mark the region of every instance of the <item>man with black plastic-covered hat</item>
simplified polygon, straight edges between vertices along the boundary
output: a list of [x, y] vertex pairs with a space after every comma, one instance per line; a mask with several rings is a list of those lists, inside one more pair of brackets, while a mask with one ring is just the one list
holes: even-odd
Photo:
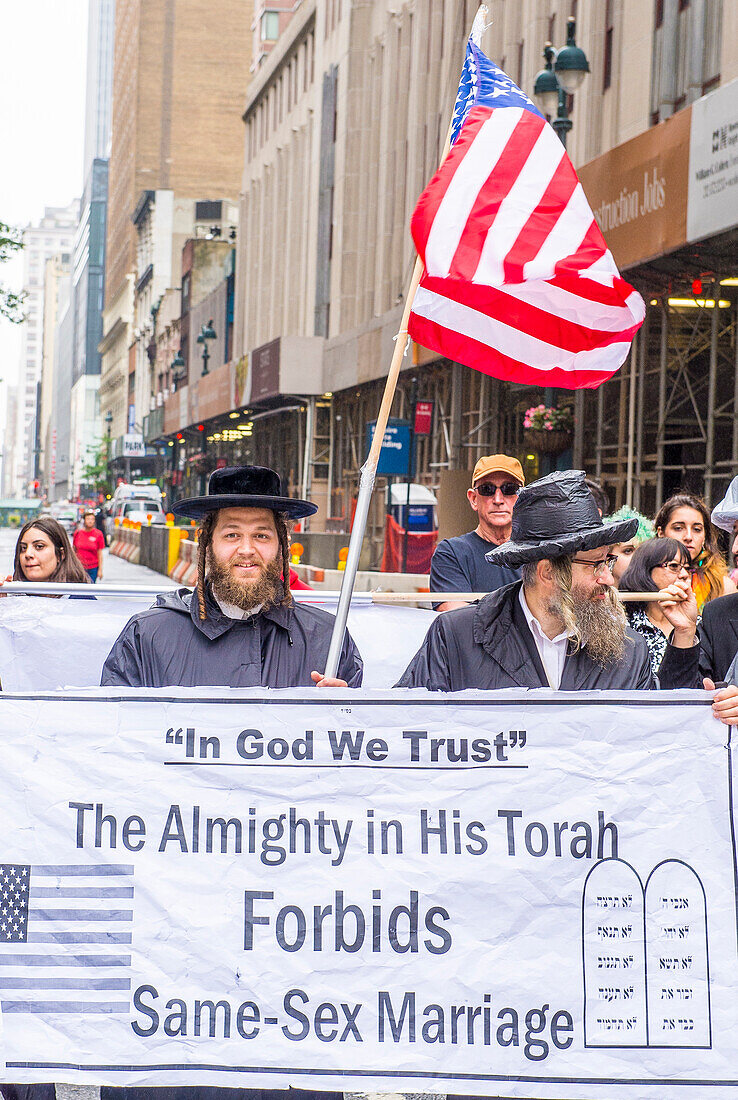
[[[605, 526], [581, 471], [555, 472], [520, 490], [513, 510], [511, 540], [487, 552], [487, 560], [522, 569], [522, 580], [490, 593], [480, 603], [439, 615], [397, 686], [443, 690], [550, 687], [563, 690], [638, 689], [659, 687], [651, 671], [648, 650], [643, 638], [630, 629], [614, 590], [610, 546], [634, 535], [636, 519]], [[661, 688], [698, 687], [698, 649], [694, 624], [680, 608], [685, 594], [676, 581], [672, 586], [674, 599], [661, 605], [673, 628], [659, 676]]]
[[180, 589], [159, 595], [154, 606], [130, 619], [104, 662], [101, 684], [139, 687], [190, 686], [270, 687], [275, 688], [318, 685], [360, 687], [364, 664], [350, 635], [345, 636], [336, 679], [323, 677], [334, 621], [333, 616], [318, 607], [293, 602], [289, 589], [289, 521], [312, 515], [318, 510], [313, 503], [284, 496], [279, 476], [271, 469], [255, 466], [218, 469], [210, 477], [207, 495], [175, 502], [172, 510], [177, 514], [200, 520], [196, 590]]

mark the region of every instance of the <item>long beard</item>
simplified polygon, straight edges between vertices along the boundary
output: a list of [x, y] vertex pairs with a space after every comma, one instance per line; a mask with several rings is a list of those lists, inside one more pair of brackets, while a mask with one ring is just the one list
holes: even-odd
[[571, 594], [575, 622], [584, 647], [595, 662], [604, 668], [622, 662], [625, 654], [625, 637], [627, 618], [613, 590], [606, 590], [604, 600], [593, 600], [573, 586]]
[[603, 668], [620, 663], [625, 656], [625, 635], [627, 620], [621, 605], [613, 590], [607, 588], [604, 600], [593, 600], [588, 593], [573, 586], [568, 594], [561, 593], [550, 601], [548, 611], [560, 619], [563, 627], [577, 635], [581, 647], [586, 649], [591, 658]]
[[209, 551], [207, 558], [208, 576], [212, 589], [219, 601], [227, 603], [249, 612], [257, 608], [274, 606], [282, 599], [283, 588], [281, 560], [276, 559], [264, 566], [259, 577], [252, 581], [243, 581], [233, 575], [229, 566], [223, 565], [215, 560]]

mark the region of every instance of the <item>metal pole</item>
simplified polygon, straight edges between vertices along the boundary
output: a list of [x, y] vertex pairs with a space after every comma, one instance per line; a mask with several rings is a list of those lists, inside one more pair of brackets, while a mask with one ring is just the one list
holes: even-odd
[[[422, 262], [417, 257], [406, 298], [400, 328], [395, 341], [395, 346], [375, 427], [374, 436], [367, 460], [360, 472], [359, 493], [334, 626], [324, 673], [327, 678], [334, 678], [337, 673], [351, 598], [359, 561], [371, 496], [374, 486], [381, 447], [395, 392], [402, 362], [409, 338], [407, 329], [412, 306], [423, 272]], [[449, 126], [440, 162], [444, 161], [450, 149], [451, 130]], [[480, 5], [475, 21], [475, 26], [483, 22], [486, 12], [485, 5]]]
[[[376, 421], [374, 435], [367, 460], [361, 468], [357, 502], [335, 620], [324, 675], [332, 679], [336, 676], [342, 648], [347, 618], [360, 557], [368, 513], [375, 481], [380, 452], [395, 393], [405, 349], [409, 338], [407, 329], [412, 305], [423, 271], [423, 264], [417, 258], [405, 303], [401, 324], [395, 343], [395, 347], [386, 382], [382, 400]], [[450, 141], [450, 130], [446, 146], [447, 153]]]
[[735, 343], [734, 386], [733, 419], [732, 444], [731, 453], [732, 471], [734, 475], [738, 466], [738, 303], [737, 303], [734, 318], [734, 331], [733, 335]]
[[330, 517], [333, 513], [332, 498], [334, 475], [334, 453], [335, 441], [334, 418], [334, 401], [331, 397], [329, 411], [329, 451], [327, 497], [326, 518]]
[[636, 384], [638, 353], [638, 346], [642, 334], [638, 331], [631, 347], [630, 362], [629, 389], [628, 437], [627, 450], [626, 485], [626, 504], [632, 508], [633, 494], [634, 446], [636, 399]]
[[575, 391], [574, 400], [574, 414], [575, 418], [574, 425], [573, 452], [572, 456], [574, 469], [582, 469], [585, 467], [584, 456], [584, 428], [585, 394], [584, 390], [580, 389]]
[[552, 126], [565, 149], [567, 146], [567, 136], [573, 125], [568, 116], [567, 105], [567, 95], [562, 86], [560, 84], [559, 89], [559, 97], [557, 118], [552, 121]]
[[599, 386], [597, 393], [597, 433], [596, 456], [596, 476], [599, 481], [602, 477], [603, 426], [604, 428], [604, 383]]
[[719, 281], [713, 285], [713, 307], [711, 321], [710, 355], [709, 364], [707, 417], [706, 430], [704, 488], [704, 498], [710, 508], [712, 504], [712, 495], [715, 431], [715, 417], [718, 345], [719, 331]]
[[[659, 416], [657, 434], [656, 491], [655, 509], [657, 513], [663, 503], [664, 489], [663, 482], [664, 470], [665, 422], [667, 367], [668, 337], [668, 308], [663, 302], [661, 308], [661, 327], [659, 377]], [[735, 377], [738, 379], [738, 365]]]
[[407, 565], [409, 534], [409, 513], [411, 498], [411, 483], [413, 479], [415, 464], [415, 419], [417, 399], [417, 380], [415, 376], [412, 380], [410, 404], [410, 426], [407, 483], [406, 488], [406, 508], [403, 539], [402, 573], [407, 573]]
[[636, 476], [633, 496], [635, 509], [641, 511], [641, 489], [644, 424], [644, 394], [647, 350], [648, 340], [649, 312], [647, 308], [645, 321], [641, 333], [637, 388], [637, 420], [636, 443]]
[[[463, 396], [461, 372], [464, 368], [459, 364], [454, 362], [451, 368], [451, 394], [449, 424], [450, 440], [449, 469], [462, 468], [466, 463], [466, 457], [463, 453], [462, 442], [462, 406]], [[465, 459], [462, 466], [462, 455]]]
[[306, 414], [305, 441], [304, 445], [301, 492], [302, 499], [307, 499], [310, 489], [310, 469], [312, 456], [314, 425], [315, 399], [312, 397], [308, 399]]

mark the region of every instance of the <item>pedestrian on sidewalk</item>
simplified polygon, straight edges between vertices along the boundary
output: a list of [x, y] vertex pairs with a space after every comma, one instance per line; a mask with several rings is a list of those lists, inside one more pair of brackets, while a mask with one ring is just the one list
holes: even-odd
[[83, 526], [75, 531], [73, 538], [73, 546], [92, 583], [103, 578], [103, 551], [105, 547], [105, 537], [96, 525], [96, 514], [94, 509], [90, 507], [83, 511]]

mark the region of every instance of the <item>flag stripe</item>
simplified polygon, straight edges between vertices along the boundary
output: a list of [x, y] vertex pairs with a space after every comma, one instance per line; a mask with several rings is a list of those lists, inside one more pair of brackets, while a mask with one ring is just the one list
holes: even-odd
[[121, 978], [78, 978], [74, 977], [64, 978], [46, 977], [42, 978], [24, 977], [0, 977], [0, 989], [70, 989], [109, 990], [129, 990], [131, 986], [131, 979]]
[[[619, 366], [628, 352], [628, 344], [614, 342], [603, 348], [568, 351], [511, 325], [447, 298], [424, 297], [429, 293], [420, 287], [416, 298], [417, 306], [415, 312], [434, 322], [434, 310], [443, 307], [444, 325], [458, 334], [488, 345], [501, 355], [521, 361], [540, 371], [549, 370], [555, 367], [564, 370], [586, 370], [588, 361], [593, 360], [592, 368], [596, 370], [605, 357]], [[599, 354], [591, 357], [587, 356], [587, 350], [596, 350]]]
[[122, 898], [134, 898], [134, 887], [30, 887], [30, 898], [105, 898], [109, 897]]
[[[557, 294], [553, 292], [549, 308], [545, 289], [548, 284], [538, 284], [542, 299], [529, 301], [515, 295], [516, 287], [494, 288], [465, 284], [452, 280], [424, 279], [416, 295], [412, 317], [419, 315], [441, 324], [446, 301], [450, 312], [461, 306], [477, 315], [475, 331], [479, 333], [485, 317], [519, 334], [522, 342], [529, 336], [549, 346], [549, 352], [555, 356], [558, 351], [574, 354], [607, 346], [622, 339], [624, 330], [622, 325], [606, 327], [612, 319], [608, 307], [589, 305], [592, 316], [602, 320], [602, 328], [587, 328], [569, 318], [574, 311], [574, 307], [561, 301], [562, 313], [556, 311]], [[457, 326], [449, 321], [449, 326], [458, 332]]]
[[[523, 265], [524, 278], [546, 280], [552, 277], [562, 256], [567, 256], [573, 260], [585, 240], [592, 218], [583, 190], [574, 176], [575, 186], [549, 233], [534, 257]], [[603, 241], [600, 252], [605, 250]]]
[[133, 875], [134, 869], [133, 865], [33, 865], [33, 876], [48, 876], [73, 877], [102, 876]]
[[80, 909], [29, 909], [29, 918], [37, 919], [45, 921], [51, 920], [70, 921], [112, 921], [116, 920], [127, 921], [133, 921], [133, 910], [102, 910]]
[[562, 164], [560, 169], [549, 181], [538, 206], [531, 214], [513, 246], [508, 252], [504, 262], [504, 280], [509, 283], [521, 283], [528, 277], [546, 278], [554, 273], [544, 274], [546, 260], [542, 262], [540, 275], [537, 263], [538, 255], [560, 220], [562, 209], [567, 206], [578, 184], [575, 173], [565, 171]]
[[67, 1014], [73, 1013], [90, 1014], [106, 1014], [129, 1013], [129, 1002], [57, 1001], [36, 1002], [32, 1001], [7, 1001], [3, 1000], [1, 1004], [3, 1013]]
[[[519, 166], [513, 156], [506, 158], [505, 165], [509, 162], [514, 174], [506, 183], [506, 193], [499, 205], [499, 210], [488, 230], [479, 264], [473, 275], [473, 282], [496, 286], [505, 280], [505, 262], [510, 251], [518, 241], [521, 233], [539, 205], [551, 180], [551, 152], [545, 131], [539, 120], [533, 120], [537, 125], [535, 143], [526, 158], [525, 163]], [[525, 149], [525, 136], [534, 131], [528, 122], [525, 127], [526, 135], [516, 136], [516, 148]]]
[[0, 967], [5, 966], [25, 965], [30, 966], [90, 966], [94, 967], [113, 966], [130, 966], [132, 956], [96, 955], [70, 955], [66, 954], [58, 955], [29, 955], [22, 952], [0, 952]]
[[27, 943], [80, 944], [132, 944], [132, 932], [93, 932], [80, 930], [73, 932], [56, 931], [50, 932], [30, 932], [27, 937]]
[[[512, 110], [508, 112], [482, 112], [484, 119], [476, 133], [470, 130], [471, 137], [463, 164], [463, 171], [458, 171], [451, 176], [428, 235], [424, 258], [426, 269], [432, 274], [444, 277], [448, 275], [465, 224], [472, 212], [479, 193], [494, 167], [515, 127], [520, 111]], [[488, 145], [492, 142], [497, 143], [498, 151], [491, 165]], [[453, 150], [456, 155], [464, 152], [465, 133]]]
[[519, 360], [499, 353], [484, 343], [459, 334], [444, 326], [418, 317], [412, 335], [422, 346], [437, 348], [442, 355], [456, 362], [463, 362], [474, 369], [499, 379], [536, 386], [551, 386], [559, 388], [594, 388], [611, 376], [612, 369], [600, 370], [594, 366], [589, 370], [568, 371], [558, 368], [547, 371], [538, 370]]

